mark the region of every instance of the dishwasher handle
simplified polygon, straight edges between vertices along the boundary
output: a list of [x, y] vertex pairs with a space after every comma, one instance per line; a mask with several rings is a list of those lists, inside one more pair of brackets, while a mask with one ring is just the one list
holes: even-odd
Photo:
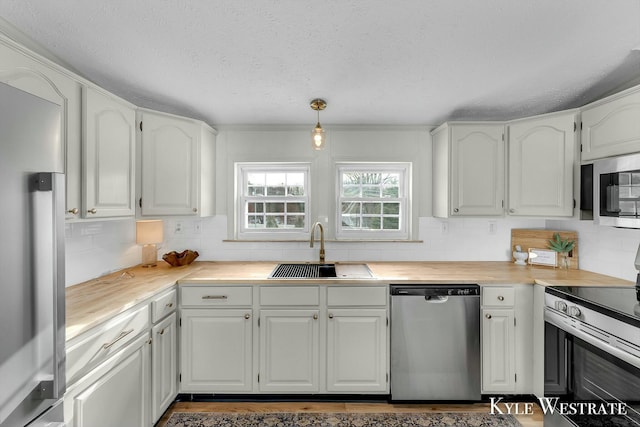
[[441, 296], [443, 295], [431, 296], [428, 295], [424, 297], [424, 298], [427, 303], [432, 303], [436, 304], [441, 303], [445, 303], [449, 300], [449, 296]]

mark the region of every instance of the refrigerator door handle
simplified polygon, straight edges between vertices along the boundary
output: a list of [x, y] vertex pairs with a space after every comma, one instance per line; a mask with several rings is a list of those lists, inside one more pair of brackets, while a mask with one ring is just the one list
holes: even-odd
[[52, 299], [53, 349], [52, 360], [53, 378], [41, 381], [37, 387], [42, 399], [58, 399], [62, 398], [66, 390], [65, 312], [65, 249], [64, 245], [65, 233], [65, 185], [64, 174], [60, 173], [43, 172], [36, 174], [36, 191], [50, 192], [52, 212], [51, 217], [52, 225], [51, 229], [52, 235], [52, 267], [52, 285], [53, 290]]

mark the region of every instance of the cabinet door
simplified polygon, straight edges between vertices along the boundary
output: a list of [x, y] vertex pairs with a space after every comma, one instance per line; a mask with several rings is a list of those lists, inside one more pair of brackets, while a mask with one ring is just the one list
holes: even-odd
[[500, 125], [476, 125], [451, 125], [451, 197], [450, 216], [498, 216], [503, 214], [504, 186], [504, 144], [503, 137], [504, 127]]
[[0, 42], [0, 82], [10, 85], [61, 106], [61, 128], [60, 140], [64, 142], [65, 152], [66, 218], [80, 218], [81, 200], [81, 160], [80, 156], [81, 124], [81, 86], [78, 82], [11, 47]]
[[508, 125], [509, 139], [509, 214], [527, 216], [573, 216], [573, 185], [575, 150], [575, 113], [566, 113], [548, 117], [544, 117], [521, 121]]
[[143, 215], [198, 215], [200, 171], [198, 165], [199, 129], [196, 123], [168, 116], [144, 112], [142, 118], [142, 202], [141, 211]]
[[240, 310], [232, 309], [187, 309], [182, 311], [181, 338], [181, 392], [247, 392], [252, 390], [252, 322], [251, 309]]
[[387, 390], [387, 313], [385, 309], [329, 309], [328, 313], [327, 346], [327, 391], [332, 392], [350, 393], [361, 392], [383, 392]]
[[582, 109], [581, 115], [582, 121], [582, 129], [581, 133], [582, 149], [581, 160], [590, 160], [640, 151], [640, 108], [640, 91], [634, 89], [621, 95], [616, 95], [606, 103], [599, 102], [594, 106], [588, 106]]
[[152, 373], [151, 379], [152, 399], [151, 405], [152, 413], [152, 423], [158, 422], [158, 420], [173, 401], [177, 394], [177, 337], [176, 314], [174, 313], [153, 327], [152, 332], [152, 353], [151, 357]]
[[260, 368], [259, 387], [260, 391], [293, 393], [300, 392], [317, 392], [319, 388], [319, 310], [260, 310]]
[[90, 87], [84, 91], [84, 117], [85, 123], [83, 153], [84, 162], [83, 181], [83, 216], [89, 218], [121, 216], [134, 216], [134, 179], [135, 121], [135, 109]]
[[98, 367], [77, 383], [68, 389], [64, 399], [65, 411], [65, 421], [69, 427], [102, 427], [125, 426], [150, 426], [149, 395], [149, 353], [148, 336], [144, 335], [139, 338], [108, 361]]
[[514, 310], [510, 309], [483, 309], [482, 314], [482, 385], [483, 393], [492, 392], [514, 392], [515, 384]]

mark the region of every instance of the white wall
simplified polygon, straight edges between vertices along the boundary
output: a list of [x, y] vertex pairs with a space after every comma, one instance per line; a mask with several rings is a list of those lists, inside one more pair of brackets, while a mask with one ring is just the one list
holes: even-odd
[[594, 225], [592, 221], [583, 221], [547, 220], [545, 228], [552, 229], [576, 231], [578, 235], [580, 269], [586, 270], [629, 280], [635, 282], [637, 273], [634, 266], [635, 255], [640, 243], [640, 229], [625, 229]]
[[[441, 261], [469, 260], [506, 261], [511, 259], [510, 250], [510, 234], [512, 228], [544, 228], [544, 220], [485, 219], [454, 219], [444, 220], [428, 217], [420, 217], [419, 222], [418, 242], [326, 242], [326, 256], [328, 261]], [[165, 242], [159, 252], [164, 253], [173, 250], [180, 252], [185, 249], [197, 250], [200, 254], [199, 260], [259, 260], [282, 261], [314, 261], [318, 259], [318, 245], [310, 249], [308, 241], [298, 242], [248, 242], [226, 241], [227, 219], [223, 214], [213, 218], [199, 219], [172, 218], [165, 221]], [[489, 223], [493, 223], [495, 232], [490, 232]], [[443, 232], [443, 223], [447, 225]]]
[[[197, 250], [200, 254], [199, 260], [243, 260], [312, 261], [318, 258], [318, 248], [311, 249], [308, 242], [233, 242], [234, 161], [296, 161], [311, 162], [313, 168], [312, 187], [325, 203], [316, 203], [311, 214], [313, 220], [323, 216], [332, 217], [335, 207], [333, 163], [337, 161], [413, 161], [413, 242], [327, 242], [327, 259], [335, 261], [387, 261], [476, 260], [505, 261], [510, 259], [510, 229], [515, 228], [553, 228], [579, 231], [580, 268], [635, 281], [634, 257], [640, 238], [640, 230], [625, 230], [594, 226], [588, 221], [523, 220], [506, 218], [496, 219], [454, 219], [442, 220], [431, 217], [431, 140], [428, 128], [383, 126], [371, 127], [346, 126], [334, 127], [328, 132], [328, 148], [318, 153], [310, 148], [310, 131], [308, 127], [273, 126], [265, 127], [220, 128], [216, 144], [216, 216], [209, 218], [173, 217], [164, 219], [165, 241], [159, 249], [159, 257], [168, 251]], [[140, 248], [135, 243], [135, 219], [68, 223], [66, 227], [67, 263], [67, 285], [75, 284], [140, 262]], [[331, 220], [326, 235], [330, 241], [333, 234]], [[490, 232], [490, 223], [495, 225], [495, 230]]]

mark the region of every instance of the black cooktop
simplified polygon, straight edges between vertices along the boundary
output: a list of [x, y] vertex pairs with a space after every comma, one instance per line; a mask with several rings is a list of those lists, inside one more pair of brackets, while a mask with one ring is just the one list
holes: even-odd
[[640, 289], [634, 286], [620, 287], [556, 286], [546, 288], [546, 292], [568, 300], [608, 315], [624, 322], [636, 325], [640, 327]]

